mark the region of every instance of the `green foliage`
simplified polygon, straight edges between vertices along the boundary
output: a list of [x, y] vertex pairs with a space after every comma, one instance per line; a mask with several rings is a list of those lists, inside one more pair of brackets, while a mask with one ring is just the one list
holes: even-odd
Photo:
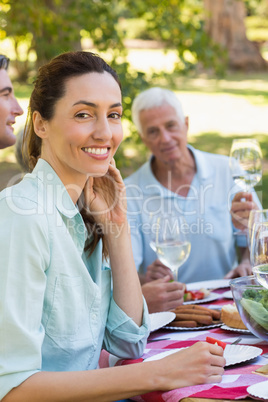
[[[226, 55], [220, 48], [213, 44], [204, 32], [204, 8], [202, 0], [94, 0], [28, 0], [24, 2], [17, 0], [1, 0], [0, 5], [0, 27], [2, 31], [2, 37], [6, 36], [13, 39], [16, 54], [14, 63], [17, 69], [21, 69], [21, 77], [25, 80], [26, 74], [33, 76], [39, 66], [61, 52], [80, 49], [82, 35], [92, 40], [94, 47], [117, 72], [122, 84], [124, 116], [124, 121], [128, 126], [127, 135], [116, 156], [118, 165], [123, 170], [123, 174], [127, 175], [140, 166], [148, 158], [148, 152], [142, 143], [131, 122], [131, 104], [136, 94], [149, 86], [158, 85], [174, 88], [174, 78], [180, 74], [189, 72], [200, 66], [222, 75], [225, 69]], [[167, 74], [163, 73], [150, 76], [138, 71], [134, 71], [126, 61], [127, 53], [124, 44], [124, 38], [134, 37], [144, 37], [160, 41], [166, 49], [175, 49], [178, 53], [180, 62], [176, 65], [175, 74]], [[22, 44], [27, 49], [26, 56], [19, 51]], [[29, 62], [29, 54], [35, 54], [36, 61]], [[127, 26], [132, 23], [135, 29]], [[132, 29], [131, 36], [127, 33]], [[16, 93], [21, 88], [15, 88]]]
[[[210, 38], [206, 34], [204, 30], [204, 6], [202, 1], [198, 0], [167, 0], [159, 2], [158, 0], [147, 0], [146, 2], [142, 1], [135, 1], [135, 17], [141, 17], [146, 23], [147, 29], [146, 33], [151, 39], [160, 40], [166, 48], [176, 48], [180, 61], [176, 67], [176, 71], [190, 71], [196, 67], [197, 62], [201, 63], [204, 68], [212, 68], [217, 74], [222, 75], [226, 66], [226, 53], [218, 46], [211, 42]], [[125, 0], [126, 6], [130, 8], [134, 5], [132, 0]], [[187, 56], [191, 53], [191, 61]]]
[[17, 47], [19, 42], [30, 32], [32, 37], [30, 48], [35, 50], [37, 67], [61, 52], [79, 49], [81, 48], [81, 36], [80, 31], [83, 29], [89, 32], [95, 44], [100, 51], [105, 50], [115, 45], [118, 48], [122, 47], [120, 40], [114, 27], [114, 22], [116, 18], [116, 1], [101, 1], [97, 0], [89, 2], [85, 0], [27, 0], [27, 2], [21, 2], [14, 0], [6, 0], [6, 4], [10, 6], [9, 11], [1, 13], [2, 27], [6, 32], [7, 36], [13, 37], [15, 41], [15, 47]]
[[263, 16], [250, 16], [246, 18], [245, 22], [247, 29], [247, 36], [249, 40], [262, 42], [263, 41], [268, 41], [268, 22], [267, 18], [263, 18]]
[[[177, 70], [190, 70], [196, 65], [197, 61], [202, 63], [205, 68], [211, 67], [222, 74], [225, 57], [224, 53], [210, 42], [203, 29], [203, 9], [201, 0], [171, 0], [167, 1], [149, 0], [145, 2], [141, 0], [96, 0], [92, 1], [84, 0], [29, 0], [22, 2], [15, 0], [5, 0], [0, 3], [1, 29], [6, 32], [7, 37], [13, 37], [17, 60], [20, 60], [19, 45], [27, 36], [28, 46], [28, 52], [34, 50], [36, 55], [36, 68], [56, 55], [64, 51], [79, 49], [81, 45], [81, 31], [88, 33], [98, 51], [109, 51], [113, 60], [126, 55], [124, 51], [123, 38], [125, 31], [122, 27], [122, 18], [140, 18], [140, 22], [143, 26], [143, 34], [153, 39], [160, 40], [165, 46], [177, 49], [181, 61], [177, 66]], [[189, 61], [189, 51], [192, 56]]]
[[268, 14], [268, 7], [267, 0], [244, 0], [246, 7], [247, 13], [249, 16], [253, 15], [257, 15], [262, 16], [262, 17], [266, 15], [267, 18]]

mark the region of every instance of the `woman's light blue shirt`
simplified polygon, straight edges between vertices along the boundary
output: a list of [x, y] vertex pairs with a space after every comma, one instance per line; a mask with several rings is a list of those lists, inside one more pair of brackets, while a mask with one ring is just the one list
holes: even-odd
[[89, 259], [84, 251], [87, 233], [82, 217], [59, 178], [48, 163], [40, 159], [33, 173], [25, 175], [24, 179], [17, 185], [6, 189], [0, 193], [0, 380], [0, 399], [30, 376], [40, 371], [72, 371], [96, 369], [102, 347], [115, 355], [126, 358], [136, 358], [143, 353], [149, 331], [148, 312], [145, 303], [142, 327], [138, 327], [117, 305], [111, 295], [111, 270], [108, 264], [103, 263], [101, 241]]

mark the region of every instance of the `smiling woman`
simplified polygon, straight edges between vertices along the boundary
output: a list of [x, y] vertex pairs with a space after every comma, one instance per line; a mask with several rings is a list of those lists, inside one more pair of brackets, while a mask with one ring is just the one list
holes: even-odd
[[147, 307], [144, 301], [131, 249], [130, 233], [126, 215], [125, 186], [113, 158], [122, 137], [121, 117], [122, 113], [120, 84], [116, 73], [97, 55], [87, 52], [71, 52], [62, 54], [40, 68], [30, 100], [28, 119], [24, 135], [23, 152], [32, 172], [25, 175], [20, 183], [5, 190], [0, 194], [0, 362], [0, 398], [3, 402], [22, 401], [112, 401], [156, 390], [170, 389], [199, 383], [220, 381], [223, 372], [224, 360], [220, 346], [200, 343], [184, 352], [167, 358], [163, 367], [156, 362], [96, 370], [102, 348], [119, 357], [134, 359], [142, 355], [150, 329]]
[[[123, 136], [121, 121], [122, 108], [121, 101], [121, 92], [118, 84], [108, 72], [98, 73], [94, 72], [84, 74], [74, 79], [69, 79], [66, 83], [65, 94], [56, 104], [53, 116], [50, 120], [44, 119], [38, 110], [33, 112], [33, 122], [36, 134], [42, 140], [41, 157], [51, 164], [65, 186], [69, 186], [69, 192], [73, 183], [79, 183], [83, 189], [88, 176], [103, 176], [108, 170], [109, 165]], [[78, 198], [76, 192], [72, 193], [72, 198], [75, 204]], [[105, 101], [102, 94], [106, 92]]]

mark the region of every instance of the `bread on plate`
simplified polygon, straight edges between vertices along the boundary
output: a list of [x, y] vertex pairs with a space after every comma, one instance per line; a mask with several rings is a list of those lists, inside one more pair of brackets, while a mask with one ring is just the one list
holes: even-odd
[[226, 325], [232, 328], [241, 329], [247, 329], [240, 316], [235, 304], [230, 304], [223, 306], [221, 310], [221, 321]]

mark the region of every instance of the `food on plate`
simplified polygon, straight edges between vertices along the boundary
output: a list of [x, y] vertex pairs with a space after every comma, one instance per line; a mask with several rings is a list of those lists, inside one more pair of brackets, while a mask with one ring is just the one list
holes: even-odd
[[267, 364], [263, 366], [262, 366], [255, 370], [255, 372], [260, 373], [266, 375], [268, 375], [268, 364]]
[[206, 336], [206, 342], [213, 344], [216, 344], [222, 347], [223, 349], [224, 350], [227, 344], [224, 342], [208, 336], [207, 338]]
[[184, 302], [186, 301], [190, 301], [199, 300], [203, 299], [209, 296], [210, 292], [208, 289], [202, 288], [198, 290], [187, 290], [187, 286], [186, 285], [184, 292]]
[[241, 329], [247, 329], [240, 316], [235, 304], [230, 304], [223, 306], [221, 312], [221, 321], [226, 325], [232, 328]]
[[219, 311], [207, 308], [202, 306], [196, 305], [182, 305], [177, 307], [172, 311], [176, 314], [176, 318], [168, 325], [176, 327], [184, 327], [188, 328], [205, 326], [214, 324], [219, 323], [221, 313]]
[[261, 290], [247, 289], [243, 294], [243, 296], [240, 302], [245, 311], [262, 327], [266, 330], [268, 330], [268, 290], [265, 289]]

